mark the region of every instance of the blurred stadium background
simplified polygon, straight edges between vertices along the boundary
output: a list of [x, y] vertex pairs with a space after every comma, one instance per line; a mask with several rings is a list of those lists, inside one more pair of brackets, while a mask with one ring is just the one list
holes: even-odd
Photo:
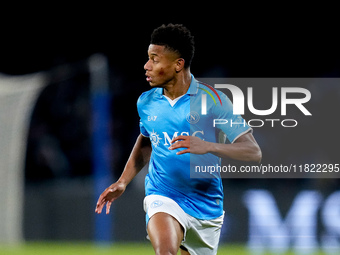
[[[50, 8], [45, 12], [35, 11], [28, 13], [23, 10], [14, 12], [1, 33], [3, 40], [0, 51], [0, 254], [23, 254], [39, 250], [43, 254], [56, 254], [61, 246], [73, 254], [105, 254], [105, 243], [113, 247], [133, 247], [135, 254], [147, 245], [146, 252], [151, 251], [146, 239], [143, 208], [145, 168], [130, 185], [122, 198], [115, 202], [112, 214], [96, 216], [94, 210], [98, 193], [119, 176], [139, 132], [136, 100], [141, 93], [149, 88], [145, 80], [143, 66], [146, 61], [150, 35], [154, 28], [164, 23], [183, 23], [192, 31], [196, 41], [196, 51], [191, 72], [198, 77], [340, 77], [339, 49], [332, 15], [322, 16], [322, 22], [314, 16], [324, 13], [322, 9], [302, 16], [300, 11], [289, 11], [289, 15], [280, 15], [274, 11], [263, 16], [242, 10], [240, 14], [244, 23], [236, 23], [237, 16], [203, 15], [160, 15], [148, 12], [143, 16], [129, 11], [107, 10], [103, 7], [79, 12], [61, 9], [51, 13]], [[226, 218], [221, 237], [221, 245], [232, 254], [246, 254], [282, 253], [290, 250], [292, 254], [312, 254], [318, 251], [327, 254], [337, 254], [340, 249], [340, 179], [224, 179]], [[293, 162], [339, 163], [339, 142], [337, 109], [340, 93], [340, 86], [314, 88], [309, 106], [316, 115], [316, 122], [306, 123], [300, 128], [288, 131], [281, 128], [256, 128], [254, 134], [262, 149], [264, 162], [287, 164]], [[118, 254], [132, 254], [131, 251], [109, 250]], [[43, 250], [48, 245], [53, 249]]]

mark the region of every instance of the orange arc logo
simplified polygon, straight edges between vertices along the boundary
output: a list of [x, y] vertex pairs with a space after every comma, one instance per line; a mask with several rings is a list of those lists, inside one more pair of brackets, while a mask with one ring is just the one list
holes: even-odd
[[[215, 89], [211, 86], [207, 84], [203, 83], [201, 83], [202, 85], [207, 86], [210, 90], [214, 92], [214, 93], [217, 97], [218, 98], [221, 105], [222, 107], [222, 102], [220, 97]], [[206, 92], [213, 100], [216, 106], [216, 104], [217, 104], [215, 99], [213, 95], [212, 94], [207, 89], [201, 88], [200, 87], [198, 88]]]

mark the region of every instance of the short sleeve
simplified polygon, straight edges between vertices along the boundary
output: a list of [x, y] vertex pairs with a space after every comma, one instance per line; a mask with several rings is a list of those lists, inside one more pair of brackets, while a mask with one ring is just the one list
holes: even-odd
[[141, 119], [139, 125], [140, 126], [140, 130], [141, 134], [145, 137], [149, 137], [149, 134], [145, 128]]
[[145, 115], [143, 111], [143, 97], [144, 99], [146, 94], [145, 92], [138, 98], [137, 103], [137, 108], [138, 114], [140, 118], [139, 127], [140, 125], [140, 131], [143, 136], [148, 137], [149, 137], [149, 132], [148, 134], [147, 130], [144, 125], [142, 120]]
[[233, 113], [233, 105], [229, 99], [226, 95], [219, 91], [220, 99], [221, 97], [222, 104], [217, 104], [214, 108], [214, 119], [215, 127], [223, 131], [226, 135], [229, 141], [232, 143], [238, 138], [242, 135], [252, 131], [251, 127], [249, 127], [246, 121], [239, 115]]

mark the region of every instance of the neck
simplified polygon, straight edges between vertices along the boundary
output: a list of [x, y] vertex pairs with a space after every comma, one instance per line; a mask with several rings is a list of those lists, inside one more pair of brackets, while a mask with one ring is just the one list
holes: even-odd
[[179, 73], [179, 75], [174, 79], [172, 83], [170, 83], [165, 86], [164, 87], [163, 93], [172, 100], [185, 94], [188, 90], [190, 86], [191, 80], [191, 75], [189, 67], [188, 70], [183, 70], [183, 72]]

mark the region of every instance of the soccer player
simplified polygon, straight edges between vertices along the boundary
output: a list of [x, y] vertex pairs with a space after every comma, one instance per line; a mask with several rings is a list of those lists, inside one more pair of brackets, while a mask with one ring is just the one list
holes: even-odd
[[[125, 167], [119, 179], [105, 190], [98, 199], [96, 212], [100, 214], [106, 204], [106, 214], [109, 214], [111, 203], [122, 195], [127, 186], [144, 166], [149, 163], [148, 173], [145, 180], [145, 191], [144, 208], [146, 215], [147, 233], [156, 254], [176, 254], [180, 248], [182, 254], [216, 254], [224, 215], [223, 206], [223, 189], [221, 179], [217, 173], [197, 173], [195, 166], [217, 166], [220, 162], [220, 157], [244, 161], [259, 162], [261, 158], [261, 151], [252, 134], [252, 130], [239, 115], [233, 115], [231, 102], [222, 92], [216, 91], [210, 86], [197, 81], [189, 70], [194, 53], [194, 42], [193, 37], [188, 29], [182, 25], [161, 25], [153, 31], [148, 51], [149, 58], [144, 67], [146, 71], [146, 79], [152, 89], [142, 94], [138, 100], [137, 105], [140, 121], [140, 133]], [[216, 133], [219, 129], [224, 132], [230, 143], [218, 143]], [[234, 125], [219, 124], [213, 125], [213, 119], [225, 119]], [[202, 112], [201, 107], [206, 108]]]

